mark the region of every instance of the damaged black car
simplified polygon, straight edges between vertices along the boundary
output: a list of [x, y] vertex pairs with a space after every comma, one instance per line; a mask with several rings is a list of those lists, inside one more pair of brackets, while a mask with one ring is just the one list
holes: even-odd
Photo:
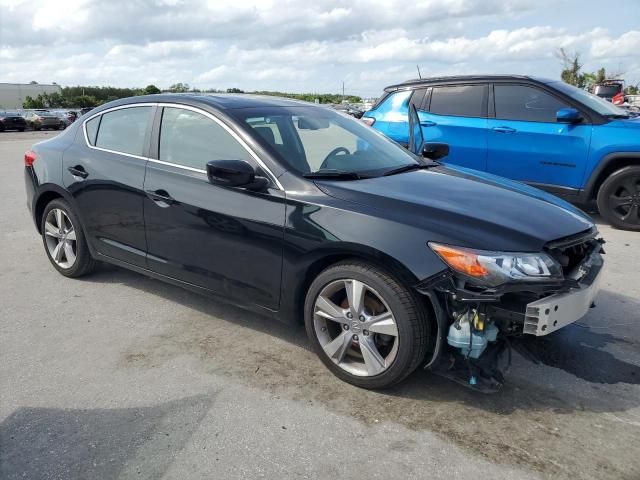
[[66, 277], [80, 277], [93, 271], [99, 262], [110, 263], [289, 322], [304, 322], [311, 342], [323, 363], [340, 379], [364, 388], [384, 388], [398, 383], [420, 366], [479, 390], [492, 391], [504, 384], [504, 371], [518, 337], [547, 335], [581, 318], [593, 304], [602, 276], [602, 241], [591, 218], [570, 204], [532, 187], [473, 170], [446, 165], [447, 145], [425, 142], [415, 110], [411, 110], [410, 146], [409, 151], [356, 120], [333, 110], [291, 100], [247, 95], [176, 95], [162, 94], [119, 100], [96, 108], [55, 138], [34, 145], [24, 156], [27, 203], [51, 265]]

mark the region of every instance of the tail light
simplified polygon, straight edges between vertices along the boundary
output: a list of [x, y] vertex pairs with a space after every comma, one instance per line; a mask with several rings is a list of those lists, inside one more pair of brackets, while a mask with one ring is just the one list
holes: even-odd
[[622, 92], [619, 92], [619, 93], [614, 96], [613, 95], [612, 102], [615, 105], [622, 105], [624, 102], [624, 96]]
[[371, 126], [376, 122], [375, 118], [366, 117], [362, 117], [360, 120], [368, 126], [372, 127]]
[[27, 151], [24, 156], [24, 160], [25, 166], [30, 167], [32, 167], [37, 158], [37, 154], [35, 152], [31, 151]]

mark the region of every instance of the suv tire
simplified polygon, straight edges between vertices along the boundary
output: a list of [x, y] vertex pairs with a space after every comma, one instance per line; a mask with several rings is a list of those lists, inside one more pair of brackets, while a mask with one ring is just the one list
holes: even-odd
[[620, 169], [611, 174], [603, 183], [598, 191], [597, 200], [598, 209], [603, 218], [614, 227], [627, 230], [640, 231], [640, 165], [632, 165]]

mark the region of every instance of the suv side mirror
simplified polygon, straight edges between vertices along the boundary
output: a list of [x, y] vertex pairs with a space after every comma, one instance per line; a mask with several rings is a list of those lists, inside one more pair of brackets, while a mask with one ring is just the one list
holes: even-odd
[[207, 163], [207, 173], [210, 183], [221, 186], [246, 188], [252, 190], [260, 190], [265, 188], [269, 182], [265, 177], [256, 176], [254, 168], [247, 162], [243, 160], [214, 160]]
[[424, 144], [422, 152], [422, 156], [433, 160], [437, 160], [446, 157], [449, 153], [449, 144], [443, 143], [429, 142]]
[[564, 123], [577, 123], [583, 120], [579, 112], [575, 108], [567, 107], [568, 108], [563, 108], [557, 111], [556, 116], [557, 122]]

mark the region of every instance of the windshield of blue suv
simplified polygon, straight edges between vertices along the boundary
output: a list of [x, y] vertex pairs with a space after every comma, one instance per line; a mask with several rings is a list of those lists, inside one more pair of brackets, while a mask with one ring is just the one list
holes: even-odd
[[408, 151], [357, 120], [328, 108], [327, 107], [277, 107], [236, 109], [230, 112], [252, 135], [261, 144], [275, 156], [298, 173], [307, 175], [326, 172], [336, 174], [351, 174], [361, 178], [378, 176], [401, 167], [420, 164], [420, 160]]
[[629, 116], [626, 111], [614, 105], [610, 102], [602, 98], [592, 94], [586, 91], [560, 81], [548, 83], [550, 86], [566, 94], [577, 101], [587, 106], [601, 115], [612, 118], [626, 118]]

